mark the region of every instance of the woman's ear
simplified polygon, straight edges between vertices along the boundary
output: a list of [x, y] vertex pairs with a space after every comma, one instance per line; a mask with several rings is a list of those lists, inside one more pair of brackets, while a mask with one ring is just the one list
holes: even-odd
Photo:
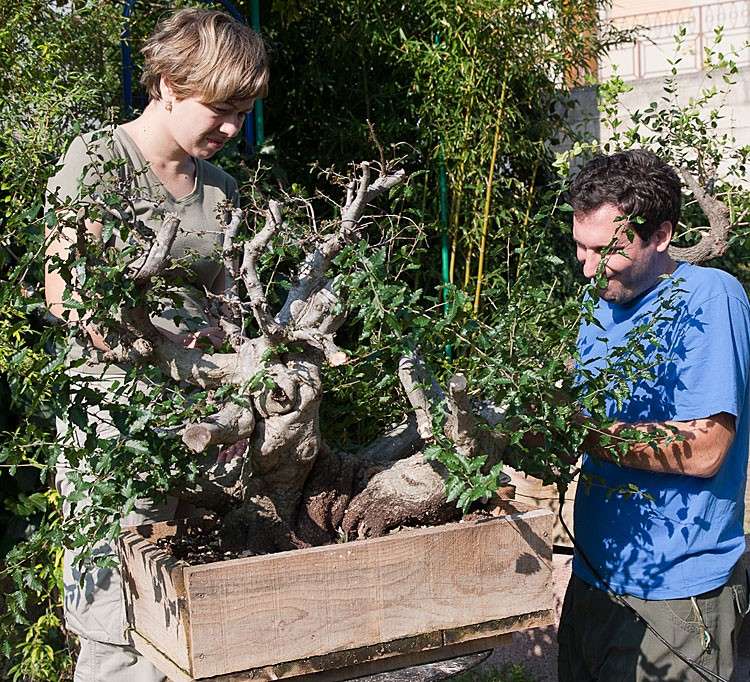
[[161, 76], [159, 85], [160, 97], [163, 102], [173, 102], [176, 98], [175, 94], [168, 80], [163, 76]]

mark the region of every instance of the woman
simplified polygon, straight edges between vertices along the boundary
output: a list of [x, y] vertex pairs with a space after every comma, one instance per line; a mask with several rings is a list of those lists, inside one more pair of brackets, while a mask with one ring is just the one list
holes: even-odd
[[[178, 284], [179, 306], [168, 302], [153, 322], [163, 333], [189, 346], [203, 336], [215, 341], [217, 333], [203, 313], [201, 291], [224, 289], [224, 274], [216, 253], [221, 244], [226, 206], [238, 204], [236, 181], [209, 161], [240, 129], [256, 98], [266, 95], [268, 79], [268, 60], [261, 37], [223, 12], [184, 8], [162, 22], [142, 50], [146, 62], [141, 80], [149, 95], [149, 103], [140, 116], [109, 131], [98, 131], [75, 138], [48, 184], [48, 196], [54, 205], [90, 205], [101, 185], [114, 180], [130, 187], [129, 219], [157, 228], [165, 212], [177, 213], [181, 227], [170, 254], [177, 260], [195, 254]], [[90, 682], [136, 682], [166, 679], [133, 649], [127, 633], [119, 573], [111, 569], [88, 569], [83, 577], [73, 566], [74, 552], [66, 551], [64, 574], [66, 624], [79, 636], [81, 645], [74, 680]], [[50, 231], [45, 289], [47, 302], [52, 314], [75, 321], [75, 311], [63, 305], [66, 283], [52, 262], [65, 261], [76, 238], [73, 227]], [[124, 375], [125, 369], [92, 358], [96, 351], [109, 351], [106, 341], [95, 327], [86, 325], [87, 338], [75, 343], [70, 356], [83, 361], [75, 371], [82, 381], [95, 377], [104, 384]], [[123, 525], [163, 520], [174, 514], [173, 504], [156, 509], [145, 501], [123, 520]], [[90, 410], [89, 420], [95, 422], [100, 437], [112, 435], [103, 410]], [[71, 489], [65, 462], [58, 470], [57, 485], [64, 497]], [[102, 223], [86, 219], [86, 230], [97, 239], [102, 237]], [[107, 244], [122, 249], [124, 242], [116, 233]], [[109, 545], [96, 550], [111, 553]]]

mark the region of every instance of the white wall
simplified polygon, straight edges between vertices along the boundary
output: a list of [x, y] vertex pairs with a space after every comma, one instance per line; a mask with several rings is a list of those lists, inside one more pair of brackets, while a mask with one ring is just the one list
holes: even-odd
[[[662, 88], [664, 76], [671, 70], [670, 59], [680, 58], [678, 84], [679, 99], [684, 102], [697, 95], [702, 87], [711, 84], [703, 75], [703, 48], [713, 43], [715, 26], [724, 26], [724, 37], [718, 48], [725, 53], [735, 48], [740, 54], [735, 58], [740, 70], [735, 87], [727, 101], [726, 117], [720, 123], [720, 129], [732, 129], [739, 145], [750, 144], [750, 49], [742, 46], [750, 37], [750, 0], [726, 0], [719, 2], [704, 2], [700, 0], [673, 0], [659, 2], [629, 1], [619, 0], [612, 5], [609, 17], [616, 25], [625, 28], [642, 25], [643, 31], [635, 44], [624, 45], [611, 51], [600, 63], [600, 80], [608, 78], [614, 70], [634, 89], [621, 97], [622, 106], [628, 110], [643, 109], [663, 95]], [[679, 55], [675, 52], [674, 35], [682, 25], [686, 31], [684, 46]]]

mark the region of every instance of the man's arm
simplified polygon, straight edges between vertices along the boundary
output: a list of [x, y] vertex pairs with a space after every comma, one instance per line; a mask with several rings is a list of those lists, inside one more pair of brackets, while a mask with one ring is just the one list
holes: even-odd
[[[592, 428], [584, 444], [584, 449], [593, 456], [608, 461], [615, 461], [616, 441], [624, 438], [623, 432], [629, 429], [636, 429], [644, 434], [664, 432], [668, 435], [655, 436], [656, 449], [647, 443], [632, 443], [618, 461], [625, 466], [655, 472], [680, 474], [706, 478], [714, 476], [718, 471], [733, 441], [735, 434], [735, 416], [726, 412], [721, 412], [710, 417], [686, 421], [670, 421], [658, 423], [642, 423], [630, 424], [618, 422], [605, 429]], [[604, 435], [608, 437], [609, 444], [601, 442]], [[673, 436], [680, 436], [676, 441]]]

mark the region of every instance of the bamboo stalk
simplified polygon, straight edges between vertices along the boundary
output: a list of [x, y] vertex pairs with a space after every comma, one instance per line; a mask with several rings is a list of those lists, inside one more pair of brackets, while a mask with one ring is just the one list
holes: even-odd
[[473, 257], [473, 242], [470, 242], [469, 246], [469, 250], [466, 259], [465, 263], [464, 280], [463, 289], [467, 289], [470, 281], [471, 269], [471, 264]]
[[507, 71], [502, 84], [500, 100], [497, 113], [493, 144], [493, 150], [487, 179], [483, 213], [482, 220], [482, 230], [479, 251], [479, 257], [477, 279], [473, 310], [475, 316], [478, 312], [481, 293], [489, 220], [489, 215], [491, 204], [491, 198], [494, 181], [494, 172], [499, 144], [500, 130], [504, 109], [504, 102], [507, 90]]

